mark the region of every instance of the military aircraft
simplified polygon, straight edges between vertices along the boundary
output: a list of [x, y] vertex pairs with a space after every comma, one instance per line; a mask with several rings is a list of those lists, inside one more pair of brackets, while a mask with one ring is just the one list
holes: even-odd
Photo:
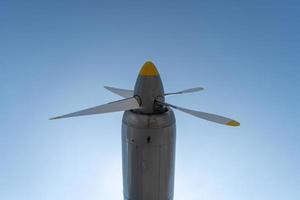
[[204, 89], [199, 87], [184, 90], [172, 93], [165, 93], [161, 79], [158, 70], [151, 61], [145, 62], [140, 71], [135, 84], [134, 90], [121, 89], [112, 87], [105, 86], [106, 89], [124, 98], [124, 99], [117, 101], [52, 118], [50, 119], [57, 119], [121, 111], [125, 111], [123, 115], [122, 124], [122, 158], [123, 180], [123, 190], [124, 200], [172, 200], [174, 195], [175, 154], [176, 136], [176, 123], [174, 114], [172, 108], [203, 119], [225, 125], [232, 126], [240, 126], [239, 122], [229, 118], [213, 114], [187, 109], [170, 104], [165, 101], [165, 96], [197, 92]]

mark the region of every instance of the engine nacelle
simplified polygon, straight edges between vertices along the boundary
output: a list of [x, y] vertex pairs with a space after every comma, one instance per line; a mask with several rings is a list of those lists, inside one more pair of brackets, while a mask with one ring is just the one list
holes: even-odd
[[174, 113], [170, 108], [166, 112], [158, 114], [153, 114], [149, 115], [136, 113], [131, 111], [124, 112], [122, 123], [122, 155], [123, 177], [123, 186], [124, 200], [172, 200], [174, 191], [174, 179], [175, 157], [176, 135], [176, 129]]

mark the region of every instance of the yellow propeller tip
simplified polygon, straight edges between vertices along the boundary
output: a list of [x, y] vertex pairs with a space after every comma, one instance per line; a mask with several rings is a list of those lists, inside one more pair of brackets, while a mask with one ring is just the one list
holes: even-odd
[[226, 125], [233, 126], [238, 126], [241, 124], [239, 122], [232, 120], [233, 121], [229, 121]]
[[151, 61], [146, 61], [148, 62], [145, 62], [140, 71], [139, 75], [144, 76], [157, 76], [159, 75], [158, 71], [155, 66]]

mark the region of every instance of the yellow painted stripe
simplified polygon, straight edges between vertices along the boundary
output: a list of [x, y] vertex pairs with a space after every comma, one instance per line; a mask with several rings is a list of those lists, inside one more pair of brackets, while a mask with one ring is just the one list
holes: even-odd
[[232, 120], [233, 121], [229, 121], [226, 125], [233, 126], [238, 126], [241, 124], [239, 122]]
[[139, 75], [144, 76], [157, 76], [159, 75], [158, 71], [155, 66], [151, 61], [146, 61], [148, 62], [145, 62], [140, 71]]

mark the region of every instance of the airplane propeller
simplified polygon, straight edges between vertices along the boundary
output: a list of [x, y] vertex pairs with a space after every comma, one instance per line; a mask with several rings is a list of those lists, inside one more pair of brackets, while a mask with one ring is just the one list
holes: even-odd
[[[141, 108], [140, 103], [137, 98], [134, 97], [134, 90], [122, 89], [108, 86], [104, 86], [104, 88], [120, 96], [126, 98], [121, 100], [117, 101], [86, 109], [75, 112], [68, 114], [52, 118], [50, 120], [80, 116], [98, 114], [113, 112], [131, 110], [137, 109]], [[196, 117], [220, 124], [231, 126], [239, 126], [240, 123], [232, 119], [225, 117], [209, 113], [192, 110], [185, 108], [180, 107], [164, 102], [156, 100], [157, 103], [164, 106], [168, 106]], [[183, 94], [202, 91], [204, 89], [201, 87], [196, 87], [176, 92], [163, 94], [166, 96], [177, 94]]]

